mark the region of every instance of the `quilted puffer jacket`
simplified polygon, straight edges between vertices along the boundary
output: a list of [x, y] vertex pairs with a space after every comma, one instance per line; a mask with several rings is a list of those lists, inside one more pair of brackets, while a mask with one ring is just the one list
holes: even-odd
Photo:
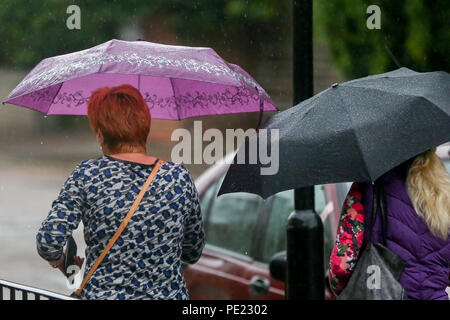
[[[380, 178], [383, 185], [387, 211], [387, 247], [402, 258], [407, 263], [399, 281], [405, 289], [409, 299], [430, 300], [445, 300], [449, 299], [445, 290], [449, 284], [450, 264], [450, 238], [444, 240], [434, 236], [416, 212], [408, 195], [405, 183], [406, 171], [405, 166], [401, 165], [385, 174]], [[366, 231], [370, 222], [373, 197], [373, 186], [369, 183], [362, 183], [362, 187], [364, 206], [366, 210], [364, 222]], [[372, 239], [375, 243], [381, 241], [381, 219], [376, 219], [373, 231]]]

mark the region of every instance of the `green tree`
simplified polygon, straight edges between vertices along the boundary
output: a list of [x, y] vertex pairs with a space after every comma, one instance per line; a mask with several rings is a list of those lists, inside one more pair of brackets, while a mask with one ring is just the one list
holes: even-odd
[[[450, 30], [448, 26], [450, 15], [450, 2], [446, 0], [435, 0], [431, 1], [421, 0], [396, 1], [388, 0], [332, 0], [314, 0], [317, 17], [316, 25], [320, 30], [319, 34], [324, 34], [330, 50], [332, 58], [338, 68], [346, 78], [354, 78], [388, 71], [396, 68], [400, 65], [418, 71], [449, 70], [450, 47], [448, 43], [450, 36]], [[369, 30], [366, 26], [366, 20], [369, 16], [366, 12], [368, 5], [378, 5], [381, 10], [381, 29]]]

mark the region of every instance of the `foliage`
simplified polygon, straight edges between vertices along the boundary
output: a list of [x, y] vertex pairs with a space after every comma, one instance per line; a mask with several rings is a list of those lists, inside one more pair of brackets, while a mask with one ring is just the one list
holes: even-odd
[[[150, 1], [134, 0], [100, 0], [78, 1], [44, 0], [2, 0], [0, 4], [0, 64], [20, 68], [30, 68], [46, 57], [81, 50], [117, 37], [121, 28], [133, 21], [142, 26], [150, 25], [152, 16], [161, 14], [165, 18], [179, 37], [188, 45], [205, 45], [240, 50], [255, 58], [263, 50], [268, 51], [275, 41], [289, 41], [290, 10], [291, 0], [154, 0]], [[449, 17], [450, 3], [446, 0], [427, 1], [423, 0], [394, 1], [389, 0], [314, 0], [315, 41], [326, 40], [335, 64], [346, 78], [353, 78], [395, 69], [398, 64], [418, 71], [449, 70], [450, 30], [447, 26]], [[82, 14], [82, 30], [68, 30], [66, 26], [66, 7], [71, 4], [79, 4]], [[366, 26], [366, 8], [373, 3], [381, 8], [381, 30], [369, 30]]]
[[[418, 71], [449, 70], [450, 64], [450, 47], [448, 43], [450, 36], [450, 31], [448, 27], [450, 4], [449, 0], [436, 0], [432, 1], [418, 0], [399, 1], [385, 0], [332, 0], [334, 1], [320, 0], [314, 2], [317, 15], [317, 24], [325, 36], [330, 49], [333, 60], [346, 78], [354, 78], [387, 71], [398, 68], [397, 64]], [[366, 20], [369, 16], [366, 12], [368, 5], [378, 5], [381, 10], [381, 30], [369, 30], [366, 26]]]
[[[238, 42], [244, 30], [251, 33], [264, 35], [264, 29], [257, 29], [262, 26], [267, 28], [273, 20], [280, 19], [280, 7], [288, 3], [287, 1], [267, 0], [250, 1], [246, 0], [156, 0], [149, 1], [135, 0], [120, 1], [116, 0], [65, 1], [57, 0], [2, 0], [0, 4], [0, 64], [12, 67], [29, 68], [35, 65], [43, 58], [75, 51], [87, 48], [119, 36], [120, 28], [133, 21], [141, 25], [147, 23], [150, 16], [162, 12], [167, 15], [169, 22], [178, 34], [186, 39], [211, 38], [217, 37], [217, 31], [228, 41]], [[65, 23], [68, 16], [66, 9], [71, 3], [79, 6], [81, 10], [81, 30], [68, 30]]]

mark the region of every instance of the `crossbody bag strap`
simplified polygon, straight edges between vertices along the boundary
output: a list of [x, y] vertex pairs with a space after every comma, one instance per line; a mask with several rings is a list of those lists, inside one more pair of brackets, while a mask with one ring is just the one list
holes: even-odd
[[373, 196], [372, 201], [372, 211], [370, 217], [370, 222], [368, 225], [369, 228], [368, 233], [367, 240], [371, 242], [373, 242], [372, 236], [373, 232], [373, 228], [374, 228], [377, 216], [378, 206], [379, 202], [378, 199], [379, 195], [379, 191], [377, 182], [374, 182], [372, 185]]
[[157, 173], [163, 162], [162, 160], [158, 160], [154, 168], [150, 174], [133, 204], [123, 221], [98, 258], [83, 280], [83, 281], [78, 289], [75, 293], [76, 296], [80, 296], [81, 292], [86, 284], [89, 280], [100, 264], [112, 247], [126, 227], [132, 217], [134, 213], [141, 201], [144, 195]]
[[373, 242], [372, 238], [373, 230], [375, 226], [378, 215], [380, 215], [381, 235], [381, 243], [386, 246], [387, 232], [387, 219], [385, 203], [384, 194], [384, 190], [381, 181], [376, 181], [373, 185], [373, 200], [372, 213], [369, 228], [369, 235], [368, 240]]
[[384, 194], [384, 189], [382, 185], [380, 185], [380, 189], [379, 202], [381, 217], [381, 224], [382, 232], [381, 236], [382, 240], [382, 243], [385, 247], [387, 244], [387, 227], [388, 229], [387, 220], [387, 216], [385, 199]]

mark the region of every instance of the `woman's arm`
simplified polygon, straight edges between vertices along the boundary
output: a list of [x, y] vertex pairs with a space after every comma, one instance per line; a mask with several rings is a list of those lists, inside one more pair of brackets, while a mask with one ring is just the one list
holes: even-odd
[[78, 165], [70, 177], [65, 182], [56, 200], [53, 201], [50, 212], [47, 217], [43, 222], [36, 236], [38, 254], [44, 259], [48, 261], [53, 267], [60, 267], [64, 260], [63, 253], [63, 249], [67, 241], [67, 239], [78, 226], [82, 218], [82, 209], [84, 205], [84, 195], [82, 187], [82, 171]]
[[187, 187], [186, 195], [191, 205], [186, 218], [185, 219], [185, 231], [182, 246], [182, 252], [181, 261], [192, 264], [198, 261], [202, 253], [205, 242], [203, 223], [197, 189], [186, 168], [185, 170], [184, 177], [187, 182], [186, 189]]
[[362, 194], [358, 183], [353, 183], [343, 205], [336, 237], [336, 242], [331, 254], [330, 261], [329, 272], [330, 286], [335, 295], [339, 295], [346, 285], [355, 267], [359, 252], [363, 242], [364, 226], [364, 209], [362, 199]]

